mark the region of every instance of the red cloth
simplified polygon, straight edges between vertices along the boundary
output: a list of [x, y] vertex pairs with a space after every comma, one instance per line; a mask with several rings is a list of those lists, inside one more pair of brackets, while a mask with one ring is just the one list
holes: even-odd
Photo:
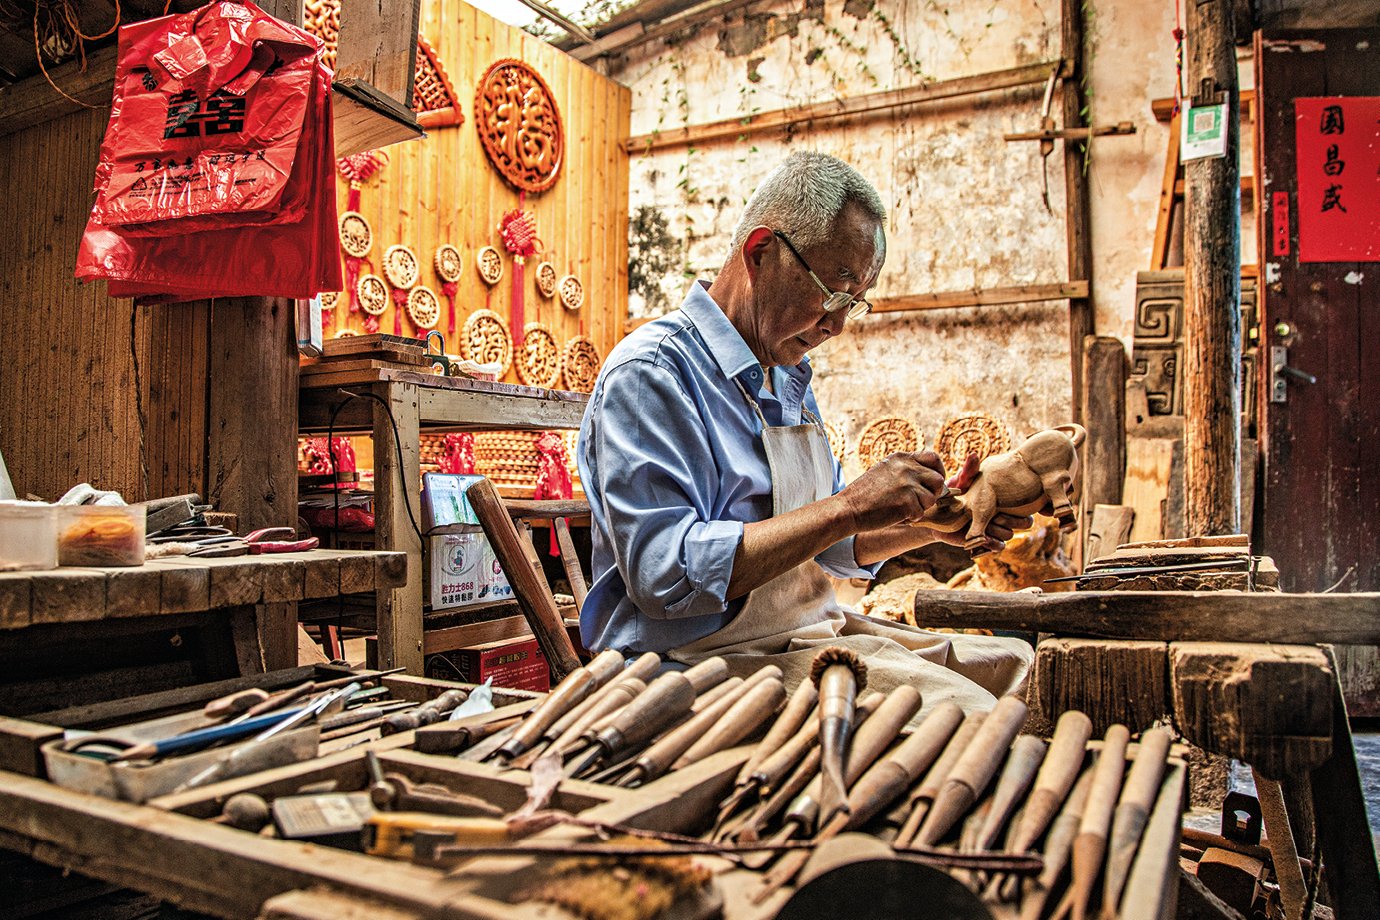
[[[555, 432], [546, 431], [537, 439], [536, 446], [539, 457], [538, 476], [533, 495], [534, 499], [567, 499], [573, 496], [573, 486], [568, 467], [568, 454], [563, 437]], [[549, 549], [552, 556], [560, 557], [560, 550], [554, 523], [551, 528]]]

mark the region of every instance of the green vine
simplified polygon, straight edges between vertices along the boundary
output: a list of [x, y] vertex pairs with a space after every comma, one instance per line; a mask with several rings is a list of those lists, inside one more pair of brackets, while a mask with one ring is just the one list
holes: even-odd
[[905, 68], [923, 81], [928, 80], [919, 63], [912, 55], [891, 21], [880, 8], [873, 7], [872, 18], [878, 22], [891, 41], [897, 54]]

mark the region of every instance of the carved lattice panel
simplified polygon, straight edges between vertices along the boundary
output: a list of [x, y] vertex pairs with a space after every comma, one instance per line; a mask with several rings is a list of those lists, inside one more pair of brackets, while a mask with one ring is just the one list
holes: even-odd
[[340, 0], [304, 0], [302, 29], [321, 39], [325, 45], [325, 51], [322, 58], [327, 67], [335, 71], [340, 24]]
[[478, 84], [475, 103], [475, 123], [487, 156], [504, 179], [521, 191], [543, 192], [554, 184], [563, 162], [564, 142], [562, 123], [552, 92], [540, 74], [527, 64], [515, 59], [502, 59], [490, 66]]
[[416, 70], [414, 80], [413, 107], [417, 114], [419, 123], [426, 127], [456, 126], [463, 123], [464, 118], [459, 101], [439, 57], [425, 37], [419, 34]]

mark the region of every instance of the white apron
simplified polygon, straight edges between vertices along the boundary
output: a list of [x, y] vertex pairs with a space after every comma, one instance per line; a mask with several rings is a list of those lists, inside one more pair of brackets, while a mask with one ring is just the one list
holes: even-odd
[[[812, 558], [749, 593], [737, 617], [713, 634], [669, 651], [670, 658], [690, 665], [716, 655], [725, 657], [733, 672], [746, 676], [768, 663], [780, 665], [790, 688], [805, 678], [817, 649], [833, 644], [848, 647], [864, 659], [868, 667], [867, 687], [884, 693], [903, 683], [920, 689], [924, 704], [917, 720], [938, 703], [950, 699], [967, 711], [992, 708], [996, 698], [1017, 688], [1025, 678], [1035, 653], [1027, 642], [1011, 638], [937, 634], [905, 625], [862, 616], [838, 603], [824, 570]], [[833, 494], [833, 462], [827, 439], [817, 419], [802, 409], [807, 422], [793, 426], [768, 426], [757, 402], [738, 384], [763, 425], [762, 438], [772, 478], [773, 515], [784, 514]]]

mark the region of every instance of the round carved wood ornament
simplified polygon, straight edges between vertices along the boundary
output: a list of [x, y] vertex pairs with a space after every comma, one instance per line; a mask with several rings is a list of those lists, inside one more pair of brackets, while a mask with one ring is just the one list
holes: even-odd
[[385, 251], [383, 266], [387, 279], [397, 289], [408, 289], [414, 286], [419, 279], [420, 269], [418, 257], [412, 249], [405, 245], [392, 245]]
[[840, 464], [844, 461], [846, 446], [843, 430], [831, 422], [823, 422], [826, 437], [833, 455]]
[[475, 122], [486, 155], [503, 178], [519, 190], [535, 193], [546, 190], [554, 184], [563, 163], [564, 139], [561, 119], [551, 90], [537, 71], [523, 61], [503, 58], [491, 65], [480, 80], [476, 91]]
[[557, 342], [547, 325], [533, 322], [525, 325], [522, 349], [516, 361], [516, 371], [521, 382], [528, 385], [549, 388], [555, 387], [561, 376], [561, 353]]
[[944, 462], [946, 470], [950, 475], [960, 468], [969, 454], [976, 454], [980, 462], [990, 456], [1008, 451], [1011, 447], [1011, 438], [1009, 430], [994, 418], [980, 413], [952, 418], [945, 422], [936, 436], [935, 450]]
[[441, 310], [439, 301], [436, 294], [429, 288], [423, 285], [418, 285], [409, 292], [406, 304], [406, 309], [411, 320], [416, 327], [422, 329], [434, 329], [439, 319]]
[[333, 311], [336, 307], [341, 295], [339, 292], [320, 292], [319, 297], [320, 304], [323, 311]]
[[861, 433], [857, 450], [860, 463], [864, 469], [870, 468], [891, 454], [899, 452], [911, 452], [919, 449], [920, 441], [919, 432], [910, 421], [897, 417], [883, 417], [872, 422]]
[[502, 370], [498, 373], [501, 378], [512, 364], [513, 348], [506, 322], [496, 313], [489, 310], [479, 310], [469, 316], [463, 330], [462, 344], [464, 357], [479, 364], [501, 364]]
[[383, 279], [374, 274], [363, 274], [357, 284], [357, 296], [361, 307], [365, 312], [375, 316], [383, 314], [387, 308], [389, 300], [388, 289]]
[[366, 218], [357, 211], [346, 211], [340, 215], [338, 222], [338, 232], [341, 246], [348, 256], [361, 259], [367, 256], [372, 248], [372, 229]]
[[437, 275], [445, 282], [454, 284], [459, 282], [463, 266], [463, 261], [460, 251], [454, 246], [450, 244], [442, 244], [436, 248], [434, 256], [434, 265]]
[[562, 356], [562, 371], [567, 389], [582, 392], [592, 392], [601, 365], [601, 357], [594, 343], [587, 336], [575, 336], [565, 344]]
[[495, 285], [502, 279], [504, 271], [504, 265], [502, 256], [496, 248], [491, 246], [484, 246], [476, 252], [476, 264], [480, 275], [484, 282], [491, 286]]
[[549, 262], [543, 261], [537, 265], [535, 273], [535, 281], [538, 292], [543, 296], [547, 298], [554, 296], [557, 285], [557, 273], [555, 267]]
[[559, 299], [564, 308], [572, 311], [577, 310], [584, 304], [584, 287], [577, 277], [572, 274], [562, 277], [558, 284]]

